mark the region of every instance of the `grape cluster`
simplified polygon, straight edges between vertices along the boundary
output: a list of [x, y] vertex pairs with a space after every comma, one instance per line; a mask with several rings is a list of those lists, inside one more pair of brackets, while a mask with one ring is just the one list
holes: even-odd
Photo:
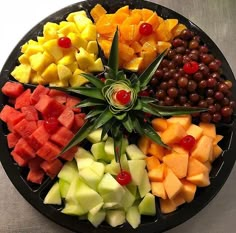
[[[192, 115], [204, 122], [212, 122], [216, 123], [221, 122], [230, 122], [235, 108], [235, 102], [232, 98], [232, 82], [223, 78], [221, 67], [221, 61], [211, 54], [208, 47], [201, 41], [200, 37], [190, 30], [188, 29], [184, 29], [179, 36], [172, 41], [172, 46], [165, 58], [160, 65], [152, 79], [148, 88], [149, 94], [156, 97], [160, 105], [171, 106], [182, 106], [191, 107], [189, 106], [208, 108], [208, 111]], [[191, 64], [192, 62], [194, 66], [191, 73], [184, 68]]]

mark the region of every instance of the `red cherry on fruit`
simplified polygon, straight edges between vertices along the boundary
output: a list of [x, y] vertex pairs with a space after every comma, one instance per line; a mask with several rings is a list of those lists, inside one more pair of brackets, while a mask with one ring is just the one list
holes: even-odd
[[71, 41], [71, 39], [67, 37], [60, 37], [58, 40], [58, 46], [62, 48], [70, 48], [72, 44]]
[[188, 74], [193, 74], [197, 72], [199, 68], [199, 64], [198, 63], [194, 61], [190, 61], [190, 62], [185, 63], [183, 67], [184, 72]]
[[192, 150], [196, 143], [196, 141], [194, 137], [190, 135], [186, 135], [188, 136], [183, 137], [180, 142], [180, 146], [184, 148], [185, 150], [190, 151]]
[[55, 132], [59, 127], [59, 122], [56, 117], [51, 117], [47, 118], [44, 122], [44, 126], [47, 132], [51, 134]]
[[153, 28], [151, 24], [147, 23], [142, 23], [139, 28], [139, 31], [141, 35], [147, 36], [151, 34], [152, 34], [153, 30]]
[[132, 175], [128, 172], [126, 171], [122, 171], [117, 175], [116, 179], [119, 184], [123, 186], [124, 186], [130, 183], [132, 179], [131, 176]]
[[100, 80], [105, 83], [106, 79], [105, 77], [101, 77]]
[[131, 93], [124, 90], [119, 90], [116, 94], [116, 99], [120, 104], [125, 105], [129, 104], [131, 99]]

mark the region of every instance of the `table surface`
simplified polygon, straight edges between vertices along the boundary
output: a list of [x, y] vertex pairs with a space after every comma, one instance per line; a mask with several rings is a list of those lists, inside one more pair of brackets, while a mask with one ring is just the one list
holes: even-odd
[[[172, 9], [183, 15], [195, 23], [209, 35], [218, 46], [225, 56], [236, 76], [236, 55], [235, 51], [236, 45], [236, 29], [235, 24], [236, 18], [235, 14], [236, 10], [236, 1], [228, 0], [187, 0], [180, 0], [176, 1], [170, 0], [154, 0], [154, 2]], [[17, 43], [31, 28], [48, 15], [70, 4], [78, 2], [70, 0], [61, 0], [39, 1], [24, 0], [20, 1], [10, 0], [5, 1], [0, 1], [0, 70], [10, 53]], [[10, 181], [1, 165], [0, 166], [0, 194], [2, 198], [0, 200], [0, 233], [69, 233], [69, 231], [56, 224], [45, 217], [35, 209], [19, 194]], [[210, 203], [210, 204], [195, 216], [186, 222], [167, 232], [170, 233], [180, 233], [184, 232], [193, 233], [224, 233], [222, 232], [232, 233], [236, 231], [236, 223], [235, 219], [236, 213], [236, 200], [235, 202], [236, 192], [235, 184], [236, 176], [236, 168], [234, 168], [229, 178], [219, 193]]]

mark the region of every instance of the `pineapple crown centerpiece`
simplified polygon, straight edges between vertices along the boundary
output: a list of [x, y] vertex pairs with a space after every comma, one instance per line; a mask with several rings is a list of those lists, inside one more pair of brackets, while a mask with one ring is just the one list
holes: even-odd
[[145, 113], [150, 114], [156, 117], [162, 117], [175, 115], [190, 114], [195, 112], [204, 111], [205, 109], [200, 108], [159, 106], [156, 99], [149, 97], [140, 96], [139, 92], [145, 89], [150, 81], [165, 55], [166, 51], [162, 52], [139, 76], [135, 73], [129, 74], [129, 78], [124, 70], [119, 70], [118, 43], [118, 28], [114, 35], [107, 67], [105, 65], [104, 80], [101, 79], [91, 74], [82, 74], [90, 83], [89, 85], [76, 88], [70, 88], [62, 89], [85, 97], [76, 107], [88, 108], [89, 110], [86, 116], [86, 123], [79, 130], [61, 152], [63, 153], [84, 140], [91, 132], [99, 128], [102, 128], [101, 141], [107, 133], [114, 138], [114, 149], [116, 161], [119, 161], [122, 144], [122, 138], [124, 137], [124, 133], [137, 133], [141, 135], [145, 135], [153, 141], [162, 146], [168, 148], [168, 146], [162, 142], [161, 138], [152, 127], [149, 121], [144, 121]]

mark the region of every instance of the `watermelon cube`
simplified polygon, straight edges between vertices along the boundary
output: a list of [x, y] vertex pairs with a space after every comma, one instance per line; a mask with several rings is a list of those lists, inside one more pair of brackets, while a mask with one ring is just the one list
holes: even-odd
[[0, 119], [6, 123], [8, 123], [9, 122], [11, 126], [13, 126], [17, 123], [24, 118], [24, 114], [19, 111], [18, 111], [12, 107], [8, 105], [5, 105], [2, 110], [0, 114]]
[[28, 161], [28, 166], [30, 170], [37, 170], [41, 169], [40, 165], [44, 160], [41, 158], [37, 156], [36, 157]]
[[74, 113], [72, 109], [68, 107], [67, 106], [58, 118], [58, 121], [64, 126], [69, 129], [71, 128], [74, 122]]
[[21, 167], [24, 167], [28, 165], [28, 160], [27, 159], [23, 159], [18, 153], [13, 150], [11, 153], [11, 155], [16, 163]]
[[7, 139], [8, 147], [11, 148], [15, 147], [15, 145], [16, 145], [18, 141], [21, 137], [20, 135], [14, 132], [12, 132], [7, 135]]
[[81, 102], [82, 101], [78, 98], [73, 96], [69, 96], [67, 97], [66, 106], [72, 108], [73, 111], [79, 113], [81, 112], [81, 108], [77, 107], [74, 106]]
[[25, 119], [29, 121], [37, 121], [38, 119], [38, 113], [34, 106], [26, 106], [21, 108], [21, 112], [25, 115]]
[[24, 89], [24, 86], [20, 83], [16, 82], [12, 82], [8, 81], [9, 82], [6, 82], [2, 88], [2, 93], [7, 96], [11, 98], [15, 98], [19, 96], [23, 93]]
[[66, 128], [66, 127], [63, 126], [61, 127], [56, 131], [57, 132], [51, 135], [50, 140], [51, 140], [61, 146], [66, 146], [73, 137], [74, 136], [73, 132]]
[[38, 184], [41, 184], [45, 175], [44, 171], [41, 169], [31, 170], [31, 168], [27, 176], [27, 181]]
[[59, 147], [53, 143], [49, 141], [48, 141], [38, 150], [37, 150], [36, 154], [40, 157], [47, 161], [51, 161], [57, 158], [57, 157], [60, 153], [60, 151], [61, 151]]
[[42, 113], [44, 118], [54, 117], [58, 118], [59, 116], [63, 111], [65, 107], [64, 105], [58, 102], [54, 99], [51, 97], [47, 95], [41, 95], [39, 100], [35, 105], [35, 107], [38, 111]]
[[47, 95], [49, 92], [49, 88], [43, 86], [43, 85], [40, 84], [38, 85], [37, 86], [32, 93], [30, 98], [31, 102], [32, 105], [33, 103], [33, 105], [37, 103], [39, 100], [41, 95]]
[[[60, 159], [61, 158], [67, 161], [72, 161], [73, 157], [74, 159], [75, 154], [78, 150], [78, 146], [75, 146], [73, 147], [64, 153], [60, 155]], [[63, 149], [62, 147], [61, 150]]]
[[28, 121], [25, 119], [23, 119], [15, 125], [13, 127], [14, 131], [16, 132], [24, 138], [28, 138], [37, 128], [37, 124], [36, 121]]
[[58, 90], [54, 89], [50, 89], [50, 90], [48, 94], [49, 96], [53, 98], [57, 101], [62, 104], [65, 104], [67, 100], [68, 94], [65, 93], [65, 92]]
[[41, 167], [44, 171], [51, 179], [55, 178], [63, 166], [63, 163], [58, 159], [54, 159], [56, 160], [48, 161], [43, 161], [40, 166], [41, 166]]
[[16, 98], [15, 105], [15, 109], [19, 109], [26, 106], [30, 106], [31, 104], [30, 98], [31, 96], [31, 91], [30, 89], [26, 89], [21, 95]]
[[24, 138], [20, 138], [15, 146], [13, 151], [17, 153], [19, 156], [25, 160], [28, 160], [34, 158], [36, 155], [34, 150], [33, 149], [27, 142]]
[[85, 120], [82, 113], [78, 113], [80, 114], [75, 114], [74, 119], [74, 123], [72, 127], [72, 131], [75, 132], [76, 132], [84, 125], [85, 121]]

